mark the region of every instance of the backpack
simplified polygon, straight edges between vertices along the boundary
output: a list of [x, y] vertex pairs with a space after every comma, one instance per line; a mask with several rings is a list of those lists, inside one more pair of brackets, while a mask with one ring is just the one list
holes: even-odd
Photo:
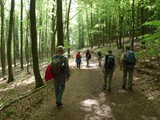
[[79, 55], [78, 53], [76, 56], [76, 59], [80, 59], [81, 57], [80, 53]]
[[52, 74], [56, 76], [62, 75], [64, 72], [64, 63], [62, 61], [63, 56], [60, 56], [56, 55], [58, 56], [53, 56], [52, 61], [51, 65], [52, 63]]
[[88, 58], [91, 59], [91, 55], [88, 51], [88, 53], [86, 53]]
[[115, 65], [115, 59], [113, 55], [106, 55], [105, 68], [108, 69], [113, 69]]
[[102, 55], [102, 53], [100, 51], [97, 53], [100, 58]]
[[136, 59], [134, 51], [130, 50], [128, 51], [127, 52], [124, 58], [125, 64], [130, 65], [134, 65], [136, 61]]

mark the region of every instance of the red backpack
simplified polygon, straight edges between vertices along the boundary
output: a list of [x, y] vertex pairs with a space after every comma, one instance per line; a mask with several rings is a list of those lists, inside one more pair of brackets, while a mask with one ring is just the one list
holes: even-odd
[[53, 79], [54, 77], [52, 74], [51, 68], [52, 66], [50, 63], [47, 67], [47, 68], [45, 72], [45, 80], [46, 82]]
[[76, 56], [76, 59], [80, 59], [81, 57], [80, 53], [79, 55], [78, 53]]

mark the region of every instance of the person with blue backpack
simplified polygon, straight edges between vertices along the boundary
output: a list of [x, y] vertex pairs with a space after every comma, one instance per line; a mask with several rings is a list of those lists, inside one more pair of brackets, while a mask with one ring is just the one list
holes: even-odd
[[103, 89], [108, 91], [109, 93], [111, 90], [111, 85], [113, 73], [115, 69], [116, 66], [115, 57], [116, 56], [112, 55], [112, 50], [108, 50], [108, 54], [106, 55], [105, 56], [103, 64], [103, 68], [104, 78], [104, 82]]
[[[136, 56], [134, 51], [130, 49], [130, 46], [126, 46], [126, 51], [122, 53], [120, 63], [121, 63], [120, 66], [121, 71], [123, 68], [123, 76], [122, 89], [126, 89], [126, 85], [130, 91], [131, 90], [132, 90], [133, 79], [134, 67], [136, 63]], [[127, 78], [128, 75], [128, 80]]]

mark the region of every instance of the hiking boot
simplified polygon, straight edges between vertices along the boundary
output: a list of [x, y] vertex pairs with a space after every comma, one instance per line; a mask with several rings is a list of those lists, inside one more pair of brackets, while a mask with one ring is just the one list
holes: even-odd
[[62, 107], [63, 104], [58, 102], [57, 103], [56, 101], [57, 107]]
[[125, 85], [122, 85], [122, 89], [125, 89]]

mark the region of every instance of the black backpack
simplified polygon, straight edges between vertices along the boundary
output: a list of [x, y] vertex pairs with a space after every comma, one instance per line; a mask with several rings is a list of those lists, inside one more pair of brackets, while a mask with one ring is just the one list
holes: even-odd
[[102, 54], [99, 50], [98, 55], [99, 56], [100, 56], [101, 58]]
[[56, 76], [59, 76], [63, 74], [64, 72], [64, 63], [62, 61], [63, 56], [55, 55], [57, 56], [53, 56], [52, 61], [51, 65], [52, 63], [52, 68], [51, 71], [52, 69], [52, 74]]
[[91, 59], [91, 53], [89, 52], [85, 54], [87, 55], [86, 56], [90, 59]]
[[113, 69], [115, 65], [115, 57], [112, 55], [106, 55], [105, 68], [108, 69]]

